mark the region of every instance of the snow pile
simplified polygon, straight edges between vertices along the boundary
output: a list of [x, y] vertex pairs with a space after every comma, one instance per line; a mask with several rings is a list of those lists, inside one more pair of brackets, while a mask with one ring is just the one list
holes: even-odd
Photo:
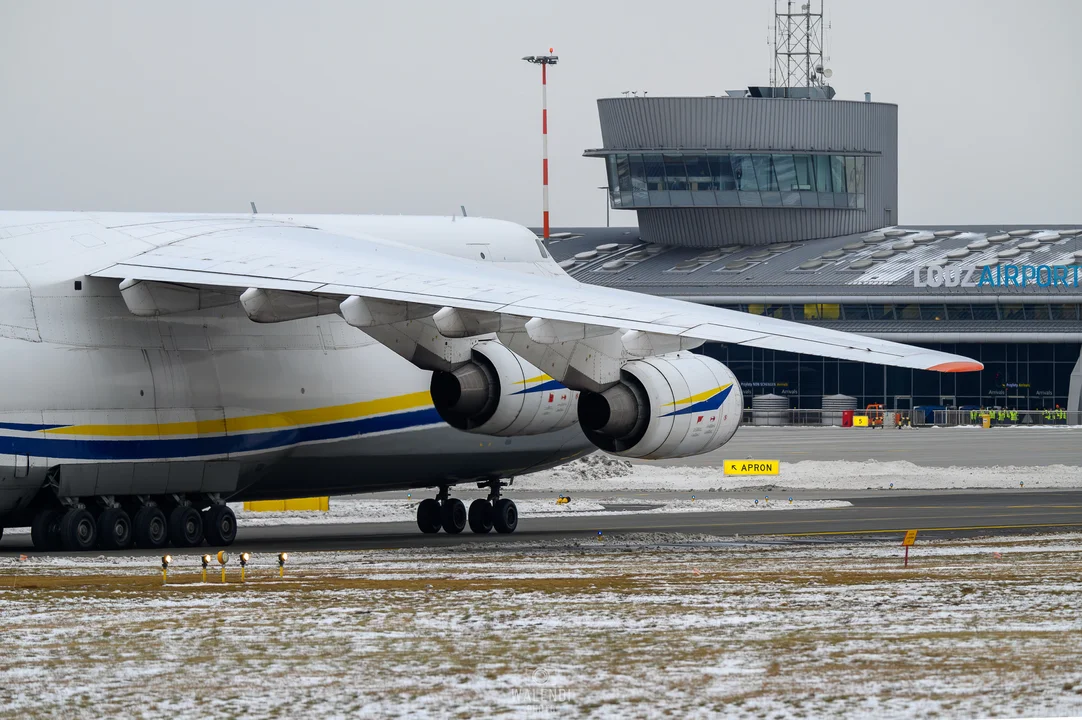
[[1034, 466], [962, 467], [925, 467], [906, 461], [805, 461], [781, 464], [779, 476], [725, 476], [721, 467], [686, 467], [623, 463], [616, 465], [593, 460], [591, 456], [562, 467], [521, 477], [516, 482], [516, 489], [564, 492], [647, 490], [676, 491], [728, 491], [768, 485], [791, 489], [840, 490], [892, 489], [903, 490], [1057, 488], [1082, 488], [1082, 468], [1063, 465]]
[[[597, 481], [628, 476], [635, 472], [636, 465], [627, 460], [601, 452], [596, 452], [543, 473], [554, 480], [565, 479], [568, 484], [572, 486], [578, 483]], [[530, 478], [537, 477], [531, 474]]]
[[[521, 518], [552, 516], [582, 516], [711, 512], [762, 511], [837, 508], [851, 506], [848, 501], [826, 500], [795, 500], [791, 503], [780, 498], [768, 503], [764, 500], [727, 498], [702, 499], [698, 498], [649, 500], [615, 497], [601, 500], [592, 498], [573, 499], [569, 504], [556, 504], [554, 499], [515, 499]], [[415, 522], [416, 509], [420, 499], [379, 499], [362, 496], [344, 496], [331, 498], [329, 512], [259, 512], [245, 511], [242, 504], [231, 504], [242, 526], [248, 527], [259, 526], [396, 522]]]

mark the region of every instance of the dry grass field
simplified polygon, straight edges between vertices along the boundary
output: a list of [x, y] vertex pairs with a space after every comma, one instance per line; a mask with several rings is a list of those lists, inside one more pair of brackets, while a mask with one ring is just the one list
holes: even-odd
[[954, 717], [1082, 714], [1082, 535], [917, 542], [909, 568], [902, 567], [900, 546], [882, 543], [717, 545], [694, 538], [657, 536], [540, 546], [523, 543], [504, 551], [487, 547], [310, 554], [291, 558], [281, 580], [274, 556], [255, 556], [244, 585], [234, 564], [223, 586], [214, 567], [203, 585], [196, 557], [177, 557], [165, 587], [153, 558], [0, 559], [0, 716], [474, 717], [496, 715], [529, 717], [728, 716], [743, 717]]

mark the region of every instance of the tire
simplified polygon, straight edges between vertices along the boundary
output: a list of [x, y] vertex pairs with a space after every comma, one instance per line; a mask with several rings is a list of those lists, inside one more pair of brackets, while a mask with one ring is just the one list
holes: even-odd
[[441, 524], [444, 530], [449, 534], [460, 534], [464, 529], [467, 522], [467, 513], [465, 505], [460, 499], [454, 498], [450, 498], [444, 502], [441, 508]]
[[476, 499], [471, 503], [468, 514], [468, 520], [471, 531], [477, 534], [488, 534], [493, 528], [493, 509], [492, 505], [488, 500], [482, 499]]
[[41, 552], [49, 552], [59, 550], [61, 546], [59, 527], [60, 520], [63, 514], [61, 511], [53, 509], [45, 509], [36, 514], [32, 522], [31, 531], [31, 536], [34, 548]]
[[109, 550], [122, 550], [130, 547], [134, 540], [132, 520], [126, 511], [120, 508], [109, 508], [104, 510], [98, 518], [97, 523], [98, 538], [101, 548]]
[[518, 519], [517, 507], [514, 502], [509, 499], [504, 498], [497, 501], [493, 508], [493, 525], [499, 533], [507, 534], [512, 533], [517, 529]]
[[437, 500], [430, 498], [422, 500], [417, 509], [417, 522], [420, 529], [423, 533], [430, 534], [438, 533], [442, 525], [441, 508]]
[[208, 545], [215, 547], [231, 546], [236, 538], [237, 524], [234, 511], [225, 504], [212, 506], [203, 513], [203, 534]]
[[170, 512], [168, 520], [169, 537], [174, 547], [180, 548], [193, 547], [201, 544], [204, 536], [202, 517], [198, 511], [190, 506], [181, 506], [175, 508]]
[[165, 515], [157, 506], [145, 505], [136, 512], [133, 520], [134, 540], [137, 547], [147, 549], [158, 549], [164, 547], [169, 541], [168, 525]]
[[97, 541], [97, 524], [93, 515], [87, 509], [73, 508], [67, 511], [60, 520], [60, 536], [63, 549], [69, 551], [87, 551], [93, 549]]

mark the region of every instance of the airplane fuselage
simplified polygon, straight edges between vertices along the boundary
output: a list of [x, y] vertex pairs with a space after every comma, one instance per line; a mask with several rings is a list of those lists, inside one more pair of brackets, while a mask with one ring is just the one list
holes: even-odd
[[[159, 495], [181, 493], [215, 494], [232, 499], [291, 497], [432, 486], [506, 477], [564, 462], [592, 448], [577, 426], [538, 436], [499, 438], [466, 433], [447, 426], [434, 410], [428, 393], [431, 373], [415, 367], [334, 314], [273, 324], [252, 323], [236, 303], [163, 317], [137, 317], [127, 309], [116, 282], [85, 274], [193, 229], [193, 223], [220, 224], [275, 221], [267, 216], [141, 216], [50, 213], [0, 213], [0, 366], [5, 386], [0, 398], [0, 526], [25, 525], [42, 486], [50, 483], [65, 497]], [[488, 237], [465, 249], [461, 238], [449, 237], [444, 243], [450, 252], [486, 252], [493, 261], [548, 274], [555, 265], [538, 263], [535, 248], [521, 258]], [[348, 234], [351, 216], [320, 217], [320, 221]]]

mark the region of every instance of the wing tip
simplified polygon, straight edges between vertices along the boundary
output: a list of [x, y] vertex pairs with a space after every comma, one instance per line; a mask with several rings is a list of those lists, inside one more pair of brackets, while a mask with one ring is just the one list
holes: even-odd
[[937, 364], [928, 368], [929, 370], [943, 372], [964, 372], [979, 371], [984, 368], [983, 364], [979, 362], [970, 360], [964, 361], [952, 361]]

